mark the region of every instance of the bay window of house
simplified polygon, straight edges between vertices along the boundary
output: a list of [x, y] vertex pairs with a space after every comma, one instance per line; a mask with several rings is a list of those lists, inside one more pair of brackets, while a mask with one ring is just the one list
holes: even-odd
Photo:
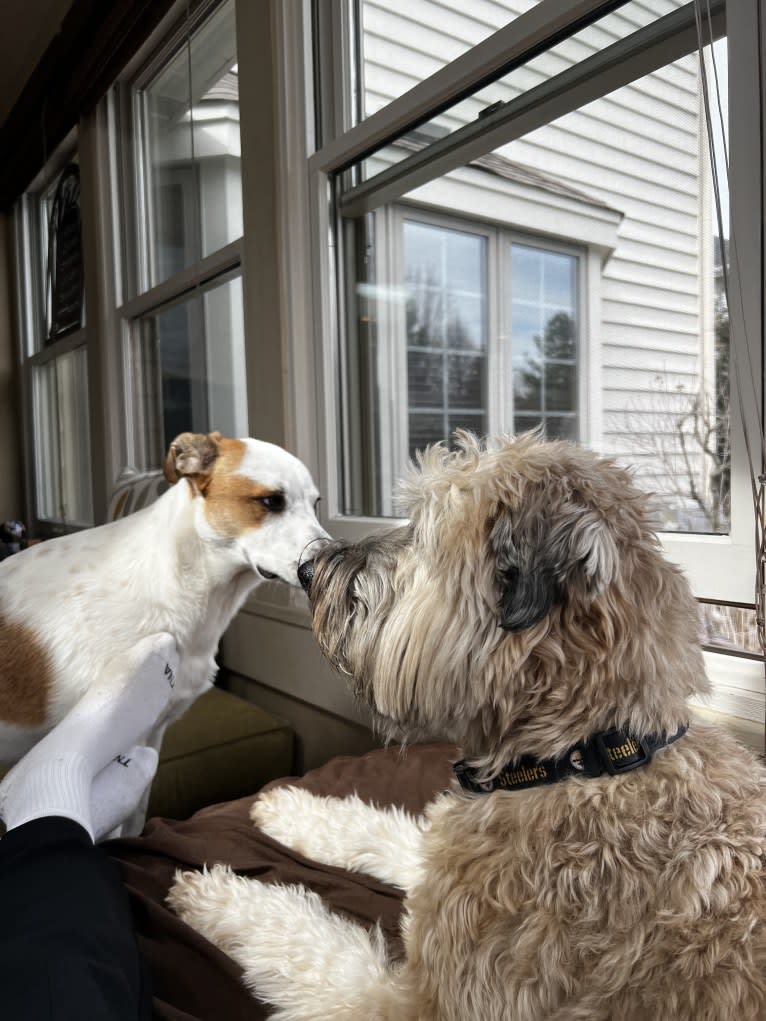
[[147, 470], [160, 468], [168, 445], [178, 432], [218, 430], [229, 435], [244, 435], [248, 429], [244, 377], [244, 333], [241, 272], [242, 202], [240, 159], [238, 68], [234, 0], [199, 4], [116, 90], [115, 129], [120, 142], [121, 208], [128, 210], [123, 239], [124, 260], [117, 312], [125, 348], [128, 435], [127, 458], [132, 467]]
[[[318, 237], [331, 236], [326, 286], [337, 280], [338, 308], [321, 293], [326, 486], [331, 503], [330, 530], [356, 537], [395, 513], [391, 487], [410, 457], [429, 442], [453, 443], [456, 427], [483, 434], [538, 429], [547, 437], [578, 441], [631, 466], [652, 500], [666, 552], [686, 569], [696, 594], [714, 605], [702, 622], [708, 644], [751, 654], [747, 615], [753, 592], [752, 507], [742, 430], [729, 405], [742, 400], [744, 421], [756, 431], [763, 402], [760, 354], [762, 279], [749, 268], [761, 266], [757, 221], [762, 197], [748, 161], [760, 166], [760, 82], [756, 39], [761, 0], [700, 5], [674, 0], [611, 3], [510, 0], [477, 10], [446, 2], [435, 18], [427, 0], [393, 9], [365, 0], [335, 9], [360, 58], [347, 84], [352, 99], [335, 107], [357, 113], [323, 142], [310, 162]], [[752, 389], [732, 394], [729, 311], [722, 281], [725, 262], [735, 298], [732, 338]], [[762, 679], [755, 668], [739, 681], [739, 714], [763, 719]], [[699, 34], [712, 95], [712, 146], [703, 102]], [[337, 87], [338, 76], [325, 76], [320, 46], [318, 88]], [[719, 180], [723, 233], [719, 229], [713, 182]], [[730, 224], [736, 225], [738, 257], [730, 258]], [[738, 59], [729, 65], [726, 46], [734, 37]], [[729, 150], [732, 189], [728, 188], [724, 147]]]

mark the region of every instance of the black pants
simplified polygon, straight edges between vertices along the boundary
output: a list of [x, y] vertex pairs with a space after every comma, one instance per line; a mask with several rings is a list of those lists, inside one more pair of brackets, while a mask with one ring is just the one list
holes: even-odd
[[116, 866], [93, 844], [84, 829], [71, 820], [56, 817], [36, 820], [13, 829], [0, 842], [0, 1016], [15, 1021], [134, 1021], [151, 1018], [151, 1000], [148, 978], [136, 945], [128, 900]]

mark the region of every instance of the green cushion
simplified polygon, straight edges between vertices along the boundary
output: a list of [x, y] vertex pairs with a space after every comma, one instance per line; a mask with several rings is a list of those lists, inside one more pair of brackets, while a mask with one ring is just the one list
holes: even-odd
[[293, 733], [289, 724], [241, 698], [213, 687], [198, 699], [181, 719], [168, 728], [163, 742], [157, 774], [153, 783], [147, 815], [179, 819], [187, 818], [201, 807], [254, 794], [268, 781], [291, 773], [293, 761]]

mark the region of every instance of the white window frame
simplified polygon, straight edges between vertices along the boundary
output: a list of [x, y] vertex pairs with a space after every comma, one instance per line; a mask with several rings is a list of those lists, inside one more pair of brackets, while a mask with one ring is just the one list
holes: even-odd
[[[263, 138], [275, 136], [274, 113], [268, 97], [275, 95], [270, 41], [272, 14], [270, 5], [234, 0], [238, 51], [254, 53], [254, 58], [239, 61], [242, 213], [243, 235], [154, 287], [142, 291], [138, 281], [145, 281], [144, 238], [135, 234], [144, 224], [136, 209], [141, 209], [143, 176], [125, 177], [125, 148], [130, 142], [131, 96], [126, 84], [154, 70], [201, 19], [210, 13], [219, 0], [176, 0], [152, 35], [126, 65], [114, 88], [77, 125], [80, 158], [85, 282], [89, 336], [89, 387], [95, 523], [104, 522], [116, 478], [135, 464], [137, 427], [136, 395], [131, 391], [129, 357], [131, 332], [139, 318], [177, 300], [190, 298], [234, 275], [241, 275], [246, 349], [245, 378], [237, 381], [245, 391], [248, 416], [247, 433], [284, 444], [283, 364], [274, 354], [274, 338], [279, 338], [290, 304], [284, 298], [281, 310], [274, 297], [279, 291], [276, 227], [277, 205], [273, 170], [263, 156]], [[136, 191], [122, 192], [123, 178]], [[247, 264], [257, 268], [248, 274]]]
[[211, 15], [222, 0], [200, 0], [188, 8], [184, 2], [173, 7], [148, 42], [135, 54], [93, 116], [93, 143], [102, 152], [102, 165], [97, 175], [103, 200], [111, 214], [100, 228], [100, 244], [109, 254], [108, 267], [98, 282], [105, 322], [104, 339], [107, 368], [105, 382], [110, 391], [108, 402], [112, 410], [109, 448], [106, 452], [110, 487], [123, 471], [140, 464], [145, 446], [143, 400], [131, 373], [131, 352], [139, 342], [140, 319], [194, 298], [242, 273], [244, 258], [244, 236], [239, 237], [156, 284], [150, 284], [152, 199], [146, 192], [144, 125], [142, 90], [185, 43], [186, 39]]
[[[334, 101], [322, 97], [323, 110], [331, 109], [337, 130], [312, 154], [308, 132], [299, 139], [280, 121], [283, 150], [306, 153], [304, 184], [310, 197], [298, 207], [310, 215], [308, 227], [284, 209], [282, 226], [285, 246], [291, 257], [289, 279], [312, 283], [312, 299], [302, 304], [293, 319], [299, 324], [292, 347], [293, 364], [302, 368], [292, 376], [288, 404], [298, 452], [319, 467], [325, 525], [332, 534], [354, 540], [392, 525], [379, 518], [344, 516], [338, 497], [340, 491], [338, 363], [343, 346], [334, 281], [335, 234], [328, 197], [331, 176], [422, 119], [426, 112], [459, 96], [502, 66], [605, 6], [600, 0], [540, 0], [532, 9], [359, 124], [350, 125], [348, 91], [336, 92], [344, 68], [331, 52], [319, 53], [335, 82]], [[759, 44], [763, 49], [766, 0], [727, 0], [726, 34], [737, 59], [729, 61], [731, 175], [730, 184], [732, 225], [741, 253], [731, 298], [732, 331], [742, 366], [753, 364], [754, 398], [742, 395], [750, 434], [757, 437], [763, 412], [764, 374], [759, 342], [763, 332], [764, 255], [759, 238], [764, 209], [762, 183], [765, 87], [759, 66]], [[731, 532], [726, 536], [692, 536], [665, 534], [661, 537], [667, 555], [683, 565], [698, 596], [714, 600], [752, 601], [755, 562], [749, 476], [741, 428], [736, 413], [732, 415], [733, 443]], [[507, 124], [485, 117], [481, 137], [474, 146], [444, 147], [444, 154], [424, 171], [416, 158], [409, 173], [404, 161], [391, 172], [402, 175], [390, 185], [373, 191], [374, 182], [363, 182], [350, 201], [354, 214], [392, 202], [433, 174], [465, 163], [509, 138]], [[304, 0], [302, 21], [295, 11], [274, 13], [277, 36], [283, 41], [278, 53], [285, 106], [310, 108], [311, 82], [295, 83], [299, 70], [289, 51], [304, 55], [309, 24], [308, 3]], [[516, 138], [570, 110], [560, 91], [552, 88], [537, 110], [522, 110], [513, 131]], [[740, 706], [742, 717], [763, 719], [762, 667], [757, 661], [739, 660], [738, 677], [756, 698], [757, 714]], [[595, 91], [592, 81], [569, 83], [568, 93], [582, 93], [577, 106], [621, 85], [621, 67], [609, 66]], [[587, 402], [590, 441], [598, 442], [592, 423], [600, 421], [598, 402], [600, 364], [588, 366], [589, 390]], [[334, 43], [351, 38], [349, 7], [344, 0], [331, 0]], [[658, 39], [651, 53], [657, 67], [677, 58], [679, 34]], [[599, 297], [591, 286], [582, 308], [591, 324], [598, 321]], [[731, 663], [731, 657], [712, 654], [707, 659], [714, 677]], [[682, 40], [687, 52], [695, 47], [696, 27], [685, 26]], [[305, 384], [315, 374], [314, 400], [307, 409]], [[599, 257], [593, 253], [588, 256], [588, 275], [592, 281]], [[626, 62], [636, 62], [638, 55], [626, 47]]]
[[[38, 299], [47, 300], [46, 265], [47, 252], [42, 251], [43, 233], [39, 204], [76, 153], [81, 166], [77, 129], [73, 129], [57, 148], [16, 204], [13, 217], [15, 259], [17, 320], [20, 334], [19, 364], [22, 392], [21, 408], [24, 461], [32, 469], [25, 472], [25, 500], [31, 519], [28, 523], [37, 535], [51, 537], [79, 530], [93, 523], [88, 521], [66, 521], [42, 515], [39, 496], [42, 485], [42, 472], [51, 468], [43, 463], [42, 439], [46, 432], [45, 422], [39, 420], [35, 394], [35, 372], [76, 351], [82, 351], [90, 364], [93, 332], [89, 327], [87, 274], [88, 258], [83, 238], [84, 299], [82, 326], [47, 345], [45, 311]], [[93, 429], [90, 422], [90, 445], [88, 453], [92, 463]], [[81, 185], [81, 216], [84, 198]], [[95, 504], [91, 485], [91, 505]]]
[[[529, 234], [504, 224], [475, 219], [403, 202], [379, 212], [376, 228], [376, 261], [382, 268], [382, 278], [397, 287], [404, 277], [404, 222], [408, 221], [482, 237], [486, 240], [488, 345], [485, 353], [488, 369], [485, 411], [489, 432], [512, 431], [514, 408], [505, 395], [512, 394], [512, 341], [510, 324], [513, 298], [509, 256], [511, 245], [520, 244], [573, 257], [577, 260], [576, 302], [577, 306], [578, 423], [580, 442], [592, 443], [592, 367], [598, 360], [601, 339], [589, 332], [590, 287], [599, 288], [600, 275], [591, 283], [593, 266], [586, 247], [535, 234]], [[377, 376], [385, 393], [406, 394], [408, 389], [407, 356], [404, 306], [382, 300], [376, 307], [379, 335], [385, 339], [378, 346]], [[381, 448], [381, 499], [385, 518], [394, 515], [391, 494], [398, 470], [395, 466], [405, 464], [408, 458], [408, 400], [396, 401], [396, 407], [381, 406], [379, 428]]]

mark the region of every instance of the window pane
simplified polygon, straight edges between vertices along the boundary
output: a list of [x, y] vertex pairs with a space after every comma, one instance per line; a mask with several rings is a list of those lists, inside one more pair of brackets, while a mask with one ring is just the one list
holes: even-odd
[[85, 349], [78, 349], [50, 361], [34, 370], [33, 379], [37, 478], [37, 508], [40, 519], [73, 525], [93, 525], [87, 363]]
[[[355, 196], [355, 181], [372, 179], [391, 162], [392, 149], [404, 160], [439, 136], [399, 139], [360, 162], [360, 173], [339, 180], [339, 207], [367, 290], [364, 308], [349, 309], [348, 344], [361, 342], [355, 320], [372, 324], [365, 337], [376, 396], [372, 430], [344, 417], [353, 453], [344, 466], [345, 493], [355, 493], [347, 509], [372, 513], [388, 504], [386, 494], [407, 444], [397, 425], [406, 375], [399, 307], [407, 301], [406, 343], [446, 352], [444, 429], [463, 399], [483, 429], [494, 432], [543, 427], [546, 435], [581, 441], [635, 468], [639, 481], [654, 497], [662, 529], [691, 532], [725, 532], [729, 529], [728, 318], [722, 283], [723, 261], [728, 258], [728, 201], [723, 193], [723, 239], [714, 214], [712, 176], [701, 95], [699, 54], [692, 52], [658, 68], [662, 46], [648, 51], [644, 65], [627, 63], [632, 81], [522, 136], [509, 120], [508, 142], [463, 166], [413, 187], [397, 199], [406, 226], [400, 238], [389, 208], [362, 213], [371, 200]], [[579, 93], [591, 97], [599, 77], [585, 74], [577, 87], [571, 70], [664, 16], [686, 7], [682, 0], [651, 4], [634, 0], [486, 88], [495, 100], [510, 103], [569, 71], [559, 107]], [[437, 117], [443, 134], [471, 125], [486, 105], [478, 92]], [[457, 355], [471, 350], [482, 356], [481, 385], [453, 378]], [[387, 20], [392, 42], [405, 37], [404, 22], [425, 14], [426, 0], [412, 0], [397, 25]], [[726, 39], [713, 46], [720, 83], [727, 80]], [[364, 460], [375, 463], [377, 475], [355, 489], [354, 476], [364, 477]], [[442, 148], [433, 173], [450, 158]], [[431, 33], [442, 31], [438, 19], [431, 19]], [[614, 81], [618, 60], [603, 80]], [[713, 129], [719, 152], [723, 132]], [[725, 190], [723, 160], [717, 170]], [[726, 120], [727, 95], [719, 97]]]
[[[527, 412], [538, 411], [547, 438], [579, 438], [577, 414], [578, 406], [577, 339], [577, 274], [578, 260], [575, 256], [515, 242], [511, 245], [510, 276], [507, 287], [512, 308], [510, 350], [513, 373], [514, 431], [521, 432], [527, 427]], [[550, 416], [562, 412], [568, 413], [566, 423]]]
[[234, 2], [227, 0], [192, 35], [189, 43], [180, 48], [138, 96], [143, 120], [144, 150], [143, 154], [144, 192], [148, 206], [147, 233], [148, 286], [157, 284], [242, 235], [238, 75]]
[[417, 451], [422, 449], [431, 444], [442, 440], [446, 431], [446, 424], [442, 415], [426, 414], [411, 412], [409, 416], [409, 431], [408, 456], [414, 460]]
[[554, 415], [545, 415], [544, 428], [546, 438], [550, 440], [566, 440], [570, 442], [577, 442], [578, 438], [577, 420], [572, 416]]
[[751, 606], [735, 606], [706, 603], [699, 603], [702, 644], [716, 650], [750, 655], [759, 659], [763, 656], [759, 643], [755, 609]]
[[462, 408], [480, 411], [485, 403], [484, 391], [485, 387], [486, 361], [485, 357], [479, 357], [463, 355], [448, 356], [448, 378], [447, 401], [451, 408]]
[[[532, 8], [540, 0], [504, 0], [488, 3], [459, 5], [453, 0], [447, 0], [452, 11], [445, 17], [444, 4], [435, 0], [402, 0], [398, 3], [386, 5], [385, 17], [363, 17], [362, 45], [363, 55], [363, 102], [366, 117], [399, 96], [456, 57]], [[543, 83], [575, 63], [651, 24], [661, 15], [683, 5], [688, 0], [663, 0], [659, 3], [630, 0], [615, 11], [580, 29], [571, 37], [434, 116], [402, 138], [371, 155], [360, 167], [360, 177], [366, 178], [399, 161], [433, 141], [445, 137], [483, 116], [488, 109], [518, 96]], [[517, 176], [534, 182], [534, 170], [521, 166]], [[364, 0], [364, 7], [374, 8], [383, 7], [382, 0]], [[456, 15], [461, 25], [460, 35], [453, 35]], [[485, 157], [487, 168], [492, 166], [493, 156]]]
[[[600, 278], [601, 317], [582, 340], [601, 362], [601, 415], [583, 438], [620, 461], [635, 467], [638, 481], [653, 494], [659, 520], [664, 531], [725, 532], [729, 528], [728, 315], [723, 294], [721, 261], [728, 244], [721, 245], [714, 212], [710, 162], [701, 104], [699, 58], [692, 53], [509, 144], [495, 153], [571, 190], [572, 201], [582, 201], [581, 237], [585, 242], [595, 223], [613, 216], [613, 229]], [[572, 273], [564, 258], [523, 259], [516, 275], [517, 253], [514, 249], [514, 281], [520, 277], [521, 301], [514, 300], [514, 331], [518, 320], [526, 361], [541, 373], [544, 412], [569, 410], [577, 388], [572, 369], [551, 362], [574, 362], [577, 330], [571, 330]], [[534, 329], [534, 290], [539, 292], [539, 316], [546, 321], [541, 356], [534, 349], [540, 328]], [[727, 78], [726, 40], [714, 44], [719, 81]], [[728, 231], [728, 201], [724, 193], [724, 223]]]
[[134, 336], [134, 391], [144, 402], [136, 440], [142, 469], [160, 468], [169, 443], [183, 431], [206, 432], [217, 430], [232, 437], [247, 434], [244, 340], [241, 279], [236, 277], [188, 300], [138, 319]]
[[545, 374], [545, 411], [560, 412], [572, 411], [576, 406], [576, 369], [574, 365], [547, 363]]
[[408, 2], [381, 2], [377, 0], [361, 0], [362, 44], [363, 116], [367, 117], [399, 96], [513, 19], [534, 4], [529, 0], [498, 0], [473, 11], [455, 0]]
[[418, 351], [409, 350], [408, 355], [408, 399], [411, 408], [439, 407], [443, 404], [444, 396], [444, 358], [442, 354], [435, 355]]

